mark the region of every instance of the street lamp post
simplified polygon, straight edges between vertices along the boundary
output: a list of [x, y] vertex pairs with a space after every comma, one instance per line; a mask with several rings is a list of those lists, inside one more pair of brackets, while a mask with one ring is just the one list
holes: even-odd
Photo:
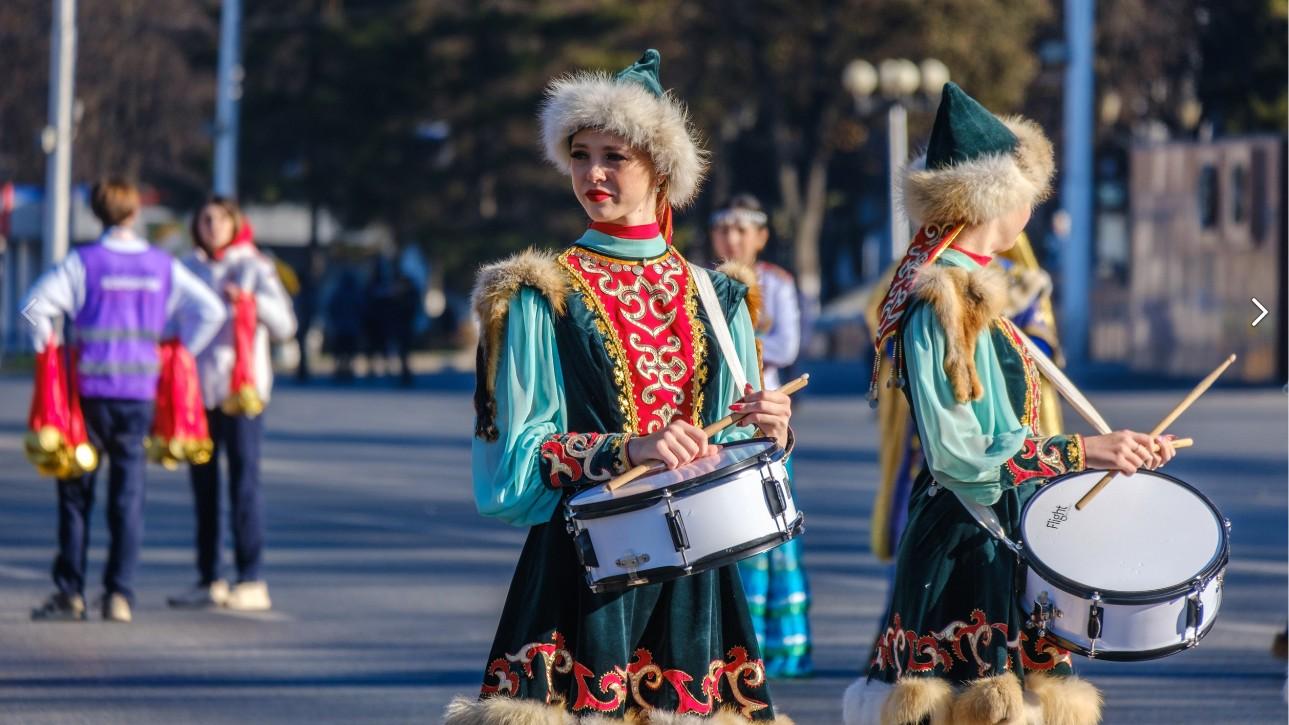
[[877, 90], [886, 101], [888, 140], [888, 201], [890, 210], [889, 241], [880, 256], [883, 269], [903, 254], [910, 237], [909, 224], [901, 199], [899, 171], [908, 160], [907, 107], [919, 99], [918, 92], [922, 91], [925, 99], [933, 99], [951, 76], [946, 65], [935, 59], [925, 59], [920, 65], [906, 59], [884, 59], [876, 69], [866, 60], [858, 59], [849, 63], [843, 74], [843, 85], [855, 100], [857, 112], [867, 115], [873, 111], [873, 94]]
[[241, 94], [242, 68], [240, 57], [241, 0], [223, 0], [221, 18], [217, 79], [213, 185], [215, 193], [230, 197], [235, 196], [237, 188], [238, 120], [238, 107]]
[[44, 211], [43, 265], [48, 266], [60, 261], [67, 253], [69, 245], [73, 96], [77, 28], [76, 27], [76, 0], [54, 0], [51, 39], [51, 62], [49, 108], [49, 123], [42, 135], [43, 150], [48, 154]]

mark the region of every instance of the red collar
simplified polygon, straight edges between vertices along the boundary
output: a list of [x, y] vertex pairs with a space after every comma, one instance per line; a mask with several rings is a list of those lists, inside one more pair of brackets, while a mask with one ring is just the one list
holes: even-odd
[[967, 256], [983, 267], [988, 265], [993, 261], [991, 256], [977, 254], [966, 250], [955, 244], [950, 246], [950, 248]]
[[642, 225], [630, 226], [617, 225], [603, 222], [590, 222], [589, 228], [608, 235], [622, 239], [637, 240], [654, 239], [660, 235], [660, 225], [656, 222]]

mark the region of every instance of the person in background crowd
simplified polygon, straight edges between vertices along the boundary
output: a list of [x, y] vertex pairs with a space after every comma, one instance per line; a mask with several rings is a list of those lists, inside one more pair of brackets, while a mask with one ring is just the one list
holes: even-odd
[[[133, 579], [143, 537], [146, 463], [144, 441], [151, 429], [159, 368], [158, 345], [168, 321], [173, 321], [183, 344], [194, 354], [201, 354], [218, 332], [227, 315], [217, 296], [172, 256], [153, 247], [133, 230], [140, 209], [138, 188], [122, 179], [109, 179], [93, 185], [90, 207], [105, 229], [96, 242], [76, 248], [35, 282], [23, 306], [32, 319], [32, 342], [39, 351], [53, 338], [55, 322], [64, 316], [71, 317], [69, 343], [79, 349], [78, 380], [89, 441], [109, 459], [107, 518], [110, 537], [101, 610], [105, 621], [132, 621]], [[30, 614], [36, 620], [85, 620], [84, 586], [96, 471], [82, 477], [58, 482], [58, 553], [52, 566], [56, 592]]]
[[[257, 611], [271, 608], [267, 585], [260, 577], [263, 545], [263, 514], [260, 479], [260, 454], [264, 423], [263, 408], [269, 403], [273, 380], [270, 340], [285, 341], [295, 334], [296, 322], [291, 301], [272, 261], [255, 248], [251, 228], [232, 199], [213, 197], [194, 215], [191, 230], [196, 249], [183, 260], [186, 267], [226, 301], [231, 314], [212, 344], [196, 358], [214, 452], [210, 462], [189, 466], [196, 521], [195, 539], [198, 580], [193, 588], [169, 598], [169, 605], [180, 608], [223, 606], [236, 610]], [[251, 405], [230, 386], [236, 363], [234, 305], [246, 294], [254, 297], [254, 333], [252, 370], [256, 404]], [[227, 460], [230, 524], [233, 536], [237, 579], [231, 587], [220, 575], [221, 544], [219, 458], [222, 451]]]

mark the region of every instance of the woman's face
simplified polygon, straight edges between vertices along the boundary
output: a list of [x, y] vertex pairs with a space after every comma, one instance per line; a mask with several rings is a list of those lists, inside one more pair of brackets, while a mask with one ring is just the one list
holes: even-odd
[[207, 204], [199, 213], [197, 228], [203, 246], [212, 251], [221, 249], [231, 243], [235, 229], [235, 221], [226, 209], [216, 204]]
[[711, 232], [715, 254], [722, 259], [748, 265], [753, 264], [759, 254], [764, 248], [768, 240], [768, 229], [745, 222], [722, 223], [712, 227]]
[[1018, 237], [1024, 230], [1032, 214], [1031, 206], [1025, 205], [999, 218], [1000, 232], [998, 247], [992, 250], [992, 254], [1006, 252], [1014, 246]]
[[598, 129], [583, 129], [572, 136], [570, 149], [571, 161], [570, 168], [573, 190], [588, 215], [593, 221], [629, 225], [640, 225], [656, 221], [655, 209], [657, 180], [651, 160], [647, 155], [627, 145], [623, 137]]

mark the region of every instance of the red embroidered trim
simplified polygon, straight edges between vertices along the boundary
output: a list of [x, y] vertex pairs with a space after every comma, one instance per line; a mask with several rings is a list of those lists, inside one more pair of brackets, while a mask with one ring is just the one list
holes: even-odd
[[597, 433], [551, 434], [540, 446], [540, 455], [549, 465], [548, 483], [552, 489], [579, 482], [584, 478], [594, 481], [603, 481], [624, 470], [620, 457], [616, 453], [605, 468], [593, 469], [593, 462], [603, 447], [621, 441], [609, 434]]
[[1020, 451], [1004, 463], [1013, 485], [1020, 485], [1034, 478], [1048, 479], [1069, 472], [1061, 451], [1059, 444], [1053, 443], [1054, 438], [1027, 438], [1023, 443]]
[[[982, 659], [978, 647], [991, 644], [995, 631], [1006, 640], [1008, 630], [1007, 624], [1002, 622], [989, 623], [983, 610], [975, 609], [970, 616], [971, 624], [956, 620], [940, 631], [922, 635], [912, 630], [903, 630], [899, 612], [894, 614], [891, 626], [886, 629], [878, 640], [872, 665], [883, 671], [894, 666], [899, 677], [906, 672], [927, 672], [939, 667], [950, 669], [955, 658], [962, 662], [974, 662], [981, 677], [993, 669], [993, 664]], [[944, 647], [947, 643], [952, 649], [952, 654]]]
[[[554, 677], [559, 674], [569, 676], [573, 701], [569, 707], [571, 711], [614, 712], [628, 704], [646, 710], [653, 709], [644, 695], [669, 686], [678, 699], [677, 714], [711, 715], [724, 700], [720, 688], [723, 681], [728, 686], [739, 712], [746, 718], [769, 705], [744, 693], [742, 688], [755, 689], [765, 684], [765, 673], [762, 661], [750, 659], [745, 648], [737, 646], [730, 649], [724, 659], [712, 660], [699, 685], [699, 694], [695, 695], [688, 685], [695, 679], [691, 674], [679, 669], [665, 669], [655, 662], [651, 650], [638, 648], [626, 667], [616, 666], [597, 678], [592, 670], [574, 659], [561, 633], [554, 631], [549, 642], [533, 642], [522, 647], [519, 652], [495, 659], [488, 666], [481, 692], [482, 696], [516, 696], [519, 692], [520, 673], [527, 680], [535, 680], [534, 662], [540, 659], [546, 678], [548, 703], [557, 698]], [[488, 679], [494, 676], [497, 684], [489, 684]], [[511, 665], [517, 663], [520, 667], [518, 673]]]
[[620, 401], [629, 423], [627, 433], [651, 434], [677, 418], [694, 421], [702, 406], [695, 405], [703, 379], [702, 331], [696, 315], [696, 299], [685, 260], [673, 251], [652, 260], [634, 261], [611, 258], [576, 248], [561, 258], [595, 315], [615, 359], [615, 385], [625, 399]]

